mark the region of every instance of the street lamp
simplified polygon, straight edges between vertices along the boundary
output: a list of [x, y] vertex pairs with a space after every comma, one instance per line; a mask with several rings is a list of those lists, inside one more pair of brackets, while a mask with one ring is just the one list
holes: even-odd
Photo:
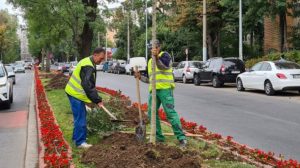
[[204, 63], [207, 59], [207, 42], [206, 44], [207, 36], [207, 23], [206, 8], [206, 0], [203, 0], [203, 61]]
[[242, 25], [242, 0], [239, 0], [239, 59], [243, 60], [243, 45], [242, 30], [243, 30]]

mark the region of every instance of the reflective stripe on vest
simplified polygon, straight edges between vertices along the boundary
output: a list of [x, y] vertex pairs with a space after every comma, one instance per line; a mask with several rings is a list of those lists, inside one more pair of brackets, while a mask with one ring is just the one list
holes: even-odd
[[[90, 57], [85, 57], [87, 58], [82, 59], [77, 65], [71, 76], [65, 89], [66, 93], [78, 99], [87, 103], [91, 103], [91, 101], [87, 96], [81, 84], [80, 72], [82, 67], [85, 66], [92, 66], [94, 69], [94, 66], [92, 62]], [[95, 79], [95, 75], [94, 73], [94, 77]]]
[[[155, 72], [154, 72], [156, 76], [156, 89], [164, 89], [175, 88], [175, 84], [173, 75], [173, 71], [172, 66], [170, 69], [166, 70], [161, 70], [156, 66]], [[149, 91], [153, 90], [152, 89], [152, 70], [152, 58], [151, 58], [148, 63], [148, 71], [150, 84], [149, 87]], [[160, 58], [164, 53], [165, 52], [161, 52], [159, 55]]]

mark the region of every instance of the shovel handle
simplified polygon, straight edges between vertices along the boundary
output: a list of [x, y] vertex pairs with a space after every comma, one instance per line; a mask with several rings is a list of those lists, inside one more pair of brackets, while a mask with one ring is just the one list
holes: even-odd
[[101, 107], [109, 116], [115, 120], [117, 120], [117, 119], [106, 107], [102, 105]]
[[[141, 102], [140, 89], [140, 85], [139, 80], [137, 77], [136, 79], [137, 93], [138, 103], [139, 117], [141, 123], [142, 121], [142, 117], [141, 106]], [[138, 70], [138, 66], [135, 66], [135, 71], [137, 74]]]

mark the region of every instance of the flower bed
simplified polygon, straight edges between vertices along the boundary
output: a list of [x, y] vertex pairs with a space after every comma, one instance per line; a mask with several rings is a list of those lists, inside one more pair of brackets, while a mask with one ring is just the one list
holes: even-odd
[[39, 73], [37, 67], [35, 67], [35, 83], [36, 105], [37, 119], [38, 123], [39, 143], [39, 167], [74, 167], [71, 163], [71, 150], [69, 146], [63, 137], [63, 135], [56, 121], [55, 117], [46, 97], [45, 91], [41, 81], [39, 78]]
[[[201, 138], [208, 141], [215, 141], [220, 146], [229, 149], [233, 152], [235, 152], [240, 155], [265, 165], [269, 165], [273, 167], [282, 168], [300, 168], [300, 163], [296, 160], [289, 159], [284, 161], [283, 156], [276, 157], [273, 152], [265, 152], [259, 149], [253, 149], [245, 145], [240, 144], [234, 141], [232, 136], [223, 137], [223, 136], [219, 134], [213, 133], [207, 130], [207, 128], [202, 125], [198, 126], [198, 124], [194, 122], [187, 121], [183, 118], [180, 119], [183, 129], [189, 133], [201, 135]], [[99, 90], [113, 96], [118, 96], [122, 95], [121, 97], [128, 99], [128, 97], [124, 95], [120, 92], [105, 88], [98, 87]], [[166, 115], [163, 109], [159, 109], [158, 115], [163, 121], [167, 121]], [[147, 103], [141, 105], [142, 111], [146, 112], [148, 108]], [[138, 108], [139, 103], [132, 103], [132, 107]]]

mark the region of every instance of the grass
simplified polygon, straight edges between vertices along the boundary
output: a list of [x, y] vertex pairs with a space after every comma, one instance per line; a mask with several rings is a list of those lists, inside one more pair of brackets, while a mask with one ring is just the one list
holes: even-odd
[[[80, 163], [80, 155], [84, 152], [82, 149], [78, 149], [72, 141], [73, 123], [73, 115], [70, 106], [68, 98], [65, 93], [63, 89], [58, 90], [48, 90], [46, 91], [49, 102], [52, 107], [58, 123], [63, 133], [66, 140], [72, 148], [73, 156], [73, 161], [76, 167], [81, 168], [93, 168], [93, 165], [87, 165]], [[233, 161], [223, 161], [216, 159], [222, 155], [222, 151], [218, 147], [214, 145], [208, 145], [206, 142], [194, 139], [195, 138], [188, 138], [188, 150], [196, 150], [200, 153], [202, 158], [204, 159], [203, 163], [203, 167], [226, 168], [255, 168], [253, 166], [239, 162]], [[88, 134], [88, 140], [87, 138], [88, 143], [95, 144], [99, 143], [101, 139], [101, 136]], [[166, 136], [166, 144], [172, 146], [177, 146], [178, 142], [175, 136]], [[162, 131], [168, 133], [173, 133], [172, 128], [167, 125], [162, 123]], [[101, 94], [101, 97], [105, 100], [109, 99], [108, 95]], [[134, 128], [127, 128], [126, 131], [134, 131]], [[43, 79], [44, 86], [47, 83], [48, 79]], [[150, 125], [147, 125], [147, 130], [150, 130]]]

